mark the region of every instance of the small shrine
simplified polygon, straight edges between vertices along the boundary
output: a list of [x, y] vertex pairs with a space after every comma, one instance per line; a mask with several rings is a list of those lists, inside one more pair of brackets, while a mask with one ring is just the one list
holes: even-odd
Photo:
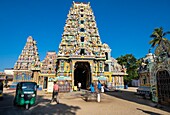
[[57, 56], [55, 51], [49, 51], [51, 52], [47, 52], [47, 54], [45, 58], [41, 63], [41, 69], [40, 69], [41, 71], [39, 75], [40, 79], [39, 84], [42, 84], [43, 85], [43, 89], [46, 90], [51, 83], [53, 86], [53, 81], [57, 81], [56, 76], [56, 64]]
[[150, 69], [152, 65], [151, 65], [154, 61], [154, 59], [155, 55], [149, 52], [143, 59], [142, 57], [142, 62], [140, 66], [138, 71], [139, 77], [140, 85], [137, 90], [137, 92], [138, 94], [146, 97], [147, 98], [151, 99], [151, 92], [152, 94], [151, 89], [151, 71]]
[[[152, 100], [156, 102], [169, 105], [170, 103], [170, 41], [167, 41], [167, 44], [161, 43], [160, 46], [159, 44], [155, 50], [155, 55], [154, 61], [151, 65], [150, 69], [151, 73], [151, 88], [152, 96]], [[166, 52], [164, 47], [169, 48]]]
[[149, 95], [151, 100], [162, 104], [170, 104], [170, 50], [165, 51], [164, 49], [169, 47], [170, 42], [168, 40], [168, 43], [166, 44], [161, 43], [156, 47], [154, 55], [152, 53], [146, 54], [148, 55], [144, 58], [143, 59], [142, 63], [139, 69], [140, 82], [140, 86], [137, 91], [139, 92], [137, 93], [144, 95], [146, 98], [148, 94]]

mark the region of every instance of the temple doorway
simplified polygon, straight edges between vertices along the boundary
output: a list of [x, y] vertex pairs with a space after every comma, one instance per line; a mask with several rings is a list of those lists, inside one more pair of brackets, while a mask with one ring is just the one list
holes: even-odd
[[168, 71], [164, 70], [160, 71], [158, 71], [156, 75], [157, 79], [157, 83], [158, 93], [158, 101], [163, 104], [170, 104], [170, 73], [169, 75]]
[[91, 82], [91, 75], [90, 64], [87, 62], [76, 62], [74, 68], [75, 66], [74, 75], [74, 85], [77, 86], [78, 86], [79, 81], [81, 83], [81, 87], [82, 89], [86, 89], [90, 86]]

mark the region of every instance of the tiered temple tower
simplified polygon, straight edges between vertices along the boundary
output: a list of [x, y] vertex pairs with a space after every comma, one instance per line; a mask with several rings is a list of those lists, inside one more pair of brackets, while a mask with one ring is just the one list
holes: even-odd
[[43, 83], [43, 89], [47, 89], [48, 85], [48, 80], [49, 82], [54, 81], [56, 81], [56, 63], [57, 57], [56, 52], [50, 51], [52, 52], [47, 52], [47, 54], [45, 58], [41, 63], [42, 63], [41, 66], [41, 72], [39, 76], [41, 77], [39, 82], [41, 83], [38, 83], [42, 85]]
[[[113, 78], [111, 71], [111, 67], [115, 65], [113, 64], [112, 66], [112, 59], [110, 54], [111, 50], [107, 44], [106, 43], [102, 44], [95, 19], [95, 17], [89, 3], [85, 3], [73, 2], [73, 4], [67, 16], [66, 25], [65, 23], [64, 31], [62, 35], [62, 39], [59, 48], [57, 62], [57, 79], [60, 80], [65, 80], [69, 81], [72, 85], [73, 86], [77, 85], [78, 81], [82, 83], [82, 88], [87, 88], [90, 86], [91, 82], [95, 82], [98, 80], [105, 82], [108, 81], [112, 82], [112, 76]], [[118, 73], [115, 75], [119, 75]], [[121, 74], [124, 75], [126, 74]]]
[[38, 51], [38, 49], [36, 45], [36, 42], [30, 35], [27, 39], [26, 45], [24, 47], [20, 55], [19, 56], [17, 61], [14, 66], [14, 77], [13, 81], [15, 82], [24, 81], [33, 81], [38, 82], [38, 76], [40, 68], [40, 61]]

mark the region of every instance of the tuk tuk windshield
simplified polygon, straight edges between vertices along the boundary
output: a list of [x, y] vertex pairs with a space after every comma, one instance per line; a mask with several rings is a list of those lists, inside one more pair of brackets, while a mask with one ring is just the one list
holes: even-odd
[[22, 90], [25, 91], [32, 91], [36, 90], [36, 84], [34, 83], [22, 83]]

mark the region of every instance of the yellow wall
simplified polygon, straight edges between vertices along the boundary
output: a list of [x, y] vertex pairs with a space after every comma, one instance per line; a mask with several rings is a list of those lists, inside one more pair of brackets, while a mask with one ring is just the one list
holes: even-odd
[[[148, 73], [142, 73], [144, 74], [140, 74], [140, 86], [151, 86], [150, 81], [150, 75], [149, 77]], [[146, 83], [144, 85], [144, 81], [143, 81], [146, 77]]]
[[108, 77], [108, 82], [112, 82], [112, 73], [110, 72], [104, 72], [104, 76], [107, 77]]

